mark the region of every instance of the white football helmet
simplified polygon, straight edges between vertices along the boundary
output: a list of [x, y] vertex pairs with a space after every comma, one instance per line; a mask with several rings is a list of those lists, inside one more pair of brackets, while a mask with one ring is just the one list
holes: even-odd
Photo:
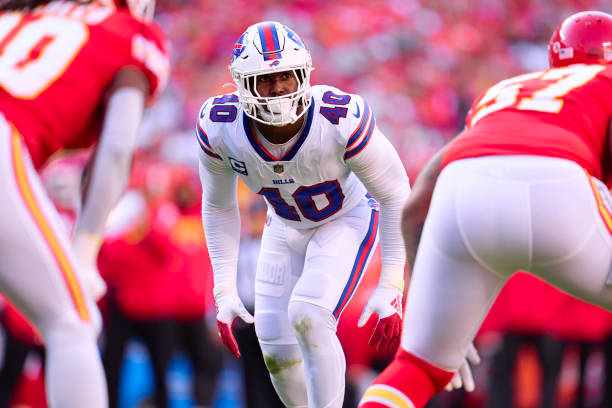
[[[295, 122], [306, 113], [311, 103], [310, 76], [312, 70], [311, 55], [297, 34], [289, 28], [277, 22], [262, 22], [251, 26], [241, 35], [234, 46], [232, 54], [232, 61], [229, 67], [231, 75], [237, 86], [239, 93], [239, 99], [247, 116], [266, 125], [283, 126]], [[276, 97], [263, 97], [257, 93], [256, 87], [258, 76], [282, 71], [292, 71], [298, 81], [298, 88], [296, 92]]]

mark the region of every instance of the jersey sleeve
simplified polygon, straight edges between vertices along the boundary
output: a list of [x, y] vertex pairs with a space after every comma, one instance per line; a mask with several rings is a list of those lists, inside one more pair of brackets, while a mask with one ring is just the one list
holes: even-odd
[[168, 81], [170, 70], [170, 66], [167, 39], [160, 27], [154, 22], [148, 23], [140, 23], [140, 29], [131, 37], [131, 55], [133, 59], [133, 63], [145, 74], [149, 82], [150, 95], [149, 102], [153, 101], [165, 88]]
[[[380, 202], [381, 253], [383, 266], [380, 281], [395, 287], [402, 287], [405, 258], [405, 252], [400, 228], [402, 211], [404, 205], [410, 193], [410, 186], [407, 174], [397, 152], [391, 143], [380, 131], [376, 126], [374, 116], [367, 102], [360, 97], [354, 95], [355, 104], [349, 109], [350, 125], [344, 156], [345, 160], [355, 174], [361, 181], [372, 196]], [[355, 116], [356, 111], [360, 112], [359, 118]]]
[[204, 103], [198, 116], [196, 127], [197, 138], [201, 149], [199, 153], [199, 173], [203, 191], [202, 198], [202, 220], [208, 249], [213, 269], [214, 292], [217, 293], [222, 290], [236, 291], [236, 282], [238, 250], [240, 239], [240, 217], [237, 199], [237, 175], [215, 151], [205, 131], [214, 131], [214, 127], [208, 126], [207, 121], [212, 98]]
[[351, 95], [351, 99], [349, 103], [347, 116], [348, 120], [346, 125], [348, 132], [343, 132], [346, 136], [345, 148], [343, 158], [346, 162], [360, 154], [369, 143], [372, 137], [375, 132], [376, 124], [375, 118], [369, 104], [361, 97], [357, 95]]
[[209, 122], [210, 110], [213, 104], [213, 98], [209, 98], [202, 106], [199, 113], [196, 124], [196, 137], [202, 153], [214, 160], [223, 161], [222, 157], [217, 153], [216, 149], [212, 147], [210, 139], [208, 135], [213, 129]]

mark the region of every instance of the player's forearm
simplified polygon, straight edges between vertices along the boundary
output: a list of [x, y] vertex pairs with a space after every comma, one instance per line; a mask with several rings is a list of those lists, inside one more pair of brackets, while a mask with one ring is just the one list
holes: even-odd
[[413, 186], [411, 194], [404, 207], [402, 213], [401, 226], [407, 261], [409, 270], [412, 271], [414, 264], [419, 243], [424, 224], [428, 211], [436, 181], [441, 169], [441, 160], [446, 148], [443, 148], [427, 163], [417, 178]]
[[401, 224], [403, 240], [405, 247], [406, 259], [408, 266], [408, 270], [412, 271], [414, 266], [417, 250], [425, 220], [425, 216], [417, 215], [414, 211], [411, 206], [406, 206], [404, 210]]
[[380, 241], [383, 266], [381, 272], [380, 284], [391, 286], [401, 289], [403, 282], [405, 259], [405, 254], [400, 226], [403, 206], [411, 192], [408, 177], [397, 153], [391, 144], [381, 133], [375, 135], [368, 146], [351, 163], [352, 169], [364, 184], [367, 189], [380, 203]]
[[382, 266], [379, 283], [385, 286], [390, 286], [399, 289], [403, 289], [405, 261], [406, 261], [400, 226], [401, 220], [402, 209], [404, 201], [390, 204], [381, 204], [380, 217], [380, 224], [379, 228]]
[[202, 218], [209, 255], [213, 269], [214, 291], [215, 297], [221, 293], [236, 292], [237, 267], [238, 257], [238, 251], [240, 236], [240, 217], [237, 205], [230, 208], [219, 208], [212, 205], [204, 199], [202, 206]]
[[214, 289], [215, 297], [227, 293], [236, 293], [236, 279], [241, 223], [236, 193], [237, 179], [234, 173], [224, 165], [222, 161], [208, 156], [200, 152], [199, 173], [203, 191], [202, 200], [202, 219], [209, 255], [213, 269]]
[[116, 91], [109, 100], [102, 133], [99, 144], [93, 157], [89, 173], [85, 178], [86, 182], [82, 189], [82, 196], [81, 207], [75, 227], [75, 234], [84, 233], [101, 236], [104, 232], [108, 215], [117, 202], [128, 181], [130, 169], [130, 163], [136, 140], [144, 104], [144, 95], [140, 90], [133, 88], [123, 88]]

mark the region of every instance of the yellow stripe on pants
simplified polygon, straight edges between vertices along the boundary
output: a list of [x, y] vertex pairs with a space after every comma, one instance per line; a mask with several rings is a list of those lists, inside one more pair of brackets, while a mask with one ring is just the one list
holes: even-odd
[[596, 184], [587, 171], [587, 176], [590, 183], [595, 196], [599, 212], [609, 232], [612, 234], [612, 215], [610, 214], [610, 210], [606, 207], [600, 194]]
[[45, 218], [36, 200], [28, 181], [26, 170], [23, 162], [21, 137], [13, 126], [11, 138], [11, 143], [14, 171], [19, 189], [23, 199], [35, 222], [52, 252], [67, 285], [72, 300], [81, 319], [85, 321], [90, 321], [90, 315], [85, 300], [84, 296], [72, 266], [49, 224]]

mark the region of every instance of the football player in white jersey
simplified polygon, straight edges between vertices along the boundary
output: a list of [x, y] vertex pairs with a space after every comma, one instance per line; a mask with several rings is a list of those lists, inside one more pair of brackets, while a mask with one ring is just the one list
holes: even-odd
[[[408, 178], [396, 151], [376, 126], [373, 112], [363, 98], [328, 86], [310, 86], [311, 56], [298, 35], [278, 22], [262, 22], [249, 27], [234, 46], [230, 71], [238, 88], [236, 92], [211, 98], [204, 103], [198, 118], [197, 135], [200, 148], [200, 175], [203, 187], [202, 212], [208, 247], [214, 271], [214, 292], [219, 332], [224, 343], [237, 358], [240, 354], [231, 330], [232, 322], [236, 316], [249, 323], [254, 321], [259, 342], [276, 391], [287, 407], [342, 407], [344, 393], [345, 359], [336, 334], [337, 321], [357, 287], [377, 243], [379, 218], [381, 226], [382, 269], [379, 282], [360, 319], [359, 326], [363, 326], [374, 313], [379, 320], [369, 343], [383, 351], [398, 343], [405, 258], [400, 228], [401, 209], [410, 191]], [[236, 292], [236, 267], [240, 230], [240, 219], [236, 195], [237, 176], [241, 178], [253, 191], [264, 196], [268, 205], [268, 218], [263, 234], [261, 252], [256, 273], [254, 318], [247, 312]]]

